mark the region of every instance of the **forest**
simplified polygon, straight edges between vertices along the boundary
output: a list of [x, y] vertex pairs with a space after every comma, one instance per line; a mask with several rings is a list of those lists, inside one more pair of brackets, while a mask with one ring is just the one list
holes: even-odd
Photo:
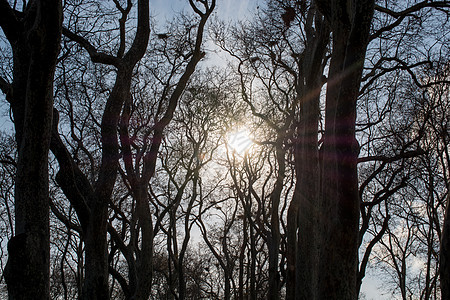
[[0, 299], [134, 299], [240, 299], [336, 300], [377, 299], [450, 299], [450, 52], [450, 1], [418, 0], [251, 0], [244, 18], [224, 14], [222, 8], [238, 0], [165, 0], [172, 13], [163, 16], [153, 9], [157, 0], [0, 0]]

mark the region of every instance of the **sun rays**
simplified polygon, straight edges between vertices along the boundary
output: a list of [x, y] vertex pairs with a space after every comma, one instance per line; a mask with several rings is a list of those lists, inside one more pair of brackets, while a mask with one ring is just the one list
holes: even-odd
[[241, 129], [243, 130], [233, 131], [226, 135], [226, 142], [229, 147], [236, 153], [241, 156], [244, 155], [253, 144], [253, 142], [247, 129]]

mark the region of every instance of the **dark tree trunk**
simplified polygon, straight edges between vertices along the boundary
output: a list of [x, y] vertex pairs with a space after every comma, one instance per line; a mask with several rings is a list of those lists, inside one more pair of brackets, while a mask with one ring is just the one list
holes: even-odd
[[[133, 245], [135, 249], [136, 261], [132, 258], [128, 260], [131, 280], [131, 299], [135, 300], [139, 299], [146, 300], [150, 295], [153, 272], [152, 268], [153, 256], [153, 246], [154, 230], [152, 220], [152, 216], [149, 205], [147, 194], [149, 183], [154, 174], [157, 163], [157, 157], [163, 138], [163, 132], [172, 119], [179, 100], [190, 78], [204, 54], [201, 49], [203, 38], [204, 29], [208, 19], [215, 7], [215, 0], [213, 0], [209, 6], [205, 4], [205, 12], [203, 13], [196, 8], [196, 13], [200, 15], [200, 19], [197, 32], [194, 51], [192, 56], [169, 99], [167, 109], [163, 117], [155, 124], [153, 133], [152, 142], [149, 150], [144, 156], [142, 169], [138, 167], [134, 168], [129, 140], [129, 135], [127, 131], [130, 109], [125, 106], [122, 116], [123, 122], [120, 137], [121, 145], [125, 152], [124, 161], [127, 177], [131, 185], [136, 202], [136, 212], [140, 230], [136, 235], [141, 235], [141, 250], [137, 245]], [[181, 274], [183, 266], [179, 265]], [[183, 298], [183, 290], [180, 297]]]
[[106, 222], [107, 212], [107, 206], [99, 205], [90, 211], [91, 212], [87, 229], [84, 233], [85, 251], [85, 273], [82, 291], [82, 299], [109, 299], [108, 271], [107, 250]]
[[[211, 1], [211, 5], [201, 2], [206, 11], [201, 12], [191, 0], [190, 4], [200, 18], [193, 55], [171, 96], [164, 116], [155, 124], [150, 148], [143, 159], [143, 166], [134, 168], [127, 129], [130, 113], [131, 96], [130, 91], [133, 70], [146, 51], [150, 32], [149, 19], [149, 0], [138, 0], [137, 30], [135, 38], [128, 52], [121, 51], [115, 56], [100, 52], [84, 38], [67, 29], [63, 29], [64, 35], [85, 49], [93, 62], [116, 66], [117, 72], [114, 86], [106, 103], [101, 123], [102, 160], [95, 186], [91, 185], [86, 176], [79, 170], [59, 137], [55, 127], [52, 142], [52, 151], [60, 164], [57, 180], [76, 211], [84, 232], [86, 263], [82, 297], [86, 299], [109, 299], [108, 278], [107, 243], [107, 232], [109, 232], [127, 261], [129, 278], [128, 282], [115, 270], [111, 268], [112, 275], [118, 279], [127, 298], [132, 299], [148, 299], [151, 290], [154, 229], [147, 195], [148, 185], [154, 173], [159, 149], [165, 128], [171, 120], [179, 98], [183, 91], [198, 62], [203, 58], [204, 54], [201, 50], [204, 26], [215, 6], [215, 0]], [[127, 179], [131, 186], [133, 196], [136, 201], [136, 221], [130, 230], [140, 237], [140, 244], [135, 238], [127, 246], [111, 225], [108, 228], [107, 211], [116, 180], [121, 154], [125, 165]], [[123, 10], [124, 18], [128, 15], [128, 10]], [[120, 132], [120, 146], [117, 133], [118, 128]], [[121, 146], [122, 153], [118, 153]]]
[[299, 203], [298, 212], [298, 225], [297, 248], [295, 268], [296, 272], [295, 277], [295, 299], [315, 299], [317, 275], [317, 268], [318, 262], [316, 234], [318, 206], [319, 166], [318, 157], [317, 134], [319, 111], [319, 101], [318, 95], [310, 99], [302, 105], [302, 118], [299, 128], [299, 146], [295, 154], [296, 163], [297, 181], [294, 196]]
[[62, 6], [60, 1], [30, 1], [22, 13], [12, 10], [7, 1], [0, 1], [0, 24], [13, 49], [13, 81], [7, 94], [14, 116], [18, 154], [15, 188], [15, 236], [11, 238], [8, 247], [9, 256], [5, 274], [10, 299], [49, 299], [49, 259], [50, 255], [49, 232], [48, 153], [51, 135], [53, 96], [53, 80], [61, 36], [62, 16]]
[[317, 289], [318, 248], [317, 233], [318, 204], [320, 176], [318, 142], [319, 112], [319, 101], [320, 91], [323, 84], [322, 77], [326, 51], [329, 39], [330, 31], [321, 14], [312, 6], [308, 12], [307, 35], [307, 40], [297, 87], [297, 95], [300, 106], [300, 114], [296, 126], [296, 133], [294, 153], [296, 176], [296, 183], [294, 195], [288, 213], [287, 242], [287, 299], [316, 299]]
[[331, 25], [333, 37], [332, 54], [330, 66], [326, 100], [326, 111], [321, 183], [320, 232], [321, 236], [320, 243], [318, 299], [357, 299], [356, 289], [358, 258], [359, 202], [357, 172], [357, 160], [359, 149], [355, 136], [356, 108], [356, 102], [359, 92], [359, 88], [374, 7], [374, 0], [354, 2], [346, 0], [330, 3], [323, 1], [318, 1], [319, 7]]
[[441, 239], [440, 254], [440, 272], [441, 294], [441, 299], [450, 299], [450, 221], [449, 216], [450, 218], [449, 210], [450, 204], [450, 194], [448, 191], [447, 200], [447, 204], [444, 222]]
[[249, 238], [248, 237], [248, 233], [249, 229], [248, 222], [246, 218], [244, 218], [243, 223], [243, 240], [241, 246], [239, 258], [239, 281], [238, 299], [240, 300], [244, 300], [244, 261]]
[[150, 209], [148, 205], [148, 200], [147, 193], [148, 187], [145, 183], [141, 188], [139, 200], [137, 198], [137, 206], [136, 208], [140, 226], [142, 231], [142, 242], [137, 261], [136, 260], [137, 270], [137, 276], [136, 278], [137, 284], [135, 293], [131, 299], [136, 300], [140, 299], [145, 300], [149, 297], [151, 290], [151, 286], [153, 275], [153, 227]]
[[85, 276], [82, 295], [84, 299], [109, 299], [107, 248], [107, 228], [108, 204], [111, 198], [118, 170], [119, 154], [119, 146], [117, 133], [118, 123], [124, 100], [130, 97], [131, 75], [132, 65], [125, 64], [119, 67], [117, 73], [116, 81], [110, 96], [106, 104], [101, 125], [102, 153], [102, 161], [97, 182], [95, 188], [95, 195], [88, 204], [90, 211], [89, 221], [86, 227], [85, 238], [85, 253], [86, 257]]
[[256, 288], [257, 284], [256, 283], [256, 258], [257, 254], [256, 243], [256, 236], [254, 228], [250, 225], [250, 257], [251, 261], [249, 265], [250, 283], [250, 291], [246, 294], [250, 294], [250, 299], [252, 300], [256, 300], [257, 298], [257, 293], [258, 295]]
[[285, 163], [285, 152], [283, 148], [283, 144], [284, 136], [279, 133], [276, 143], [276, 158], [278, 166], [278, 172], [277, 177], [271, 196], [271, 220], [270, 224], [271, 228], [268, 238], [269, 269], [269, 292], [268, 299], [275, 300], [280, 299], [279, 290], [279, 273], [278, 266], [279, 262], [280, 234], [280, 221], [279, 212], [280, 200], [284, 182], [286, 168]]

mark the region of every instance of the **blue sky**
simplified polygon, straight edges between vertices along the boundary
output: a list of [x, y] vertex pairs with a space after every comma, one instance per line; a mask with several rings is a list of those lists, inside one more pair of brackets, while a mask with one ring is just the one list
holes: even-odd
[[[249, 15], [258, 2], [257, 0], [217, 0], [216, 8], [216, 12], [221, 18], [228, 19], [235, 19], [244, 18]], [[150, 2], [152, 15], [158, 18], [164, 18], [168, 17], [175, 12], [182, 11], [188, 4], [188, 0], [151, 0]]]
[[[217, 0], [216, 14], [219, 18], [230, 21], [248, 18], [251, 18], [259, 1], [257, 0]], [[151, 12], [153, 16], [163, 21], [159, 24], [163, 24], [164, 19], [170, 19], [171, 15], [184, 9], [189, 9], [188, 4], [188, 0], [151, 0]], [[383, 284], [381, 280], [367, 273], [363, 281], [361, 290], [365, 295], [367, 300], [385, 300], [390, 299], [391, 295], [383, 295], [381, 290], [379, 288]]]
[[[258, 2], [257, 0], [217, 0], [216, 14], [222, 19], [229, 20], [234, 20], [243, 19], [251, 17]], [[150, 0], [151, 14], [162, 22], [160, 23], [163, 24], [165, 19], [170, 19], [173, 14], [189, 8], [187, 0]], [[374, 276], [367, 275], [363, 281], [362, 291], [365, 293], [368, 300], [373, 299], [381, 300], [382, 299], [389, 299], [390, 295], [382, 295], [378, 287], [382, 285], [382, 282]], [[4, 95], [0, 92], [0, 130], [8, 130], [13, 126], [9, 120], [10, 119], [4, 115], [8, 113], [8, 106], [4, 99]]]

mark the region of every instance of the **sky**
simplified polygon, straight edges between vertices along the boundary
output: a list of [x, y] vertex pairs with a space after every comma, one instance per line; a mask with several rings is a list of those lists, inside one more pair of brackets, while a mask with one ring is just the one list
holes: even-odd
[[[216, 15], [222, 19], [231, 21], [236, 20], [243, 20], [247, 18], [251, 18], [259, 1], [257, 0], [217, 0], [216, 9]], [[152, 15], [161, 20], [170, 19], [170, 16], [174, 13], [182, 11], [184, 7], [188, 9], [187, 0], [152, 0], [150, 1]], [[378, 288], [383, 284], [381, 280], [367, 273], [363, 281], [361, 291], [364, 293], [367, 300], [386, 300], [391, 299], [391, 295], [384, 295], [382, 291]]]
[[[249, 18], [253, 15], [258, 2], [258, 0], [217, 0], [216, 15], [225, 20], [230, 20], [230, 21]], [[161, 20], [163, 25], [165, 19], [170, 19], [173, 14], [189, 8], [186, 0], [150, 0], [150, 5], [151, 13], [156, 19]], [[375, 299], [378, 300], [391, 299], [389, 295], [383, 295], [379, 288], [382, 284], [382, 282], [374, 276], [366, 275], [363, 281], [362, 291], [366, 296], [367, 300]], [[12, 125], [7, 116], [0, 116], [0, 130], [9, 130], [12, 126]], [[8, 108], [4, 106], [7, 105], [3, 98], [3, 94], [0, 94], [0, 112], [3, 114], [7, 114]]]
[[[250, 15], [258, 2], [257, 0], [216, 0], [216, 12], [221, 18], [228, 19], [238, 19], [243, 18]], [[176, 12], [182, 11], [183, 8], [187, 6], [188, 0], [150, 0], [150, 7], [152, 14], [158, 18], [160, 17], [164, 18], [169, 16]]]

